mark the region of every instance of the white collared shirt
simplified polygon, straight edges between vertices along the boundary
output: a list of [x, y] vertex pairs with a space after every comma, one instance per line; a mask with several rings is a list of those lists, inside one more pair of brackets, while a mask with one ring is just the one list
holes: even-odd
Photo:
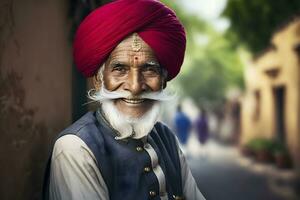
[[[97, 165], [97, 161], [94, 155], [87, 145], [78, 137], [72, 134], [63, 136], [57, 140], [54, 146], [51, 162], [50, 183], [49, 190], [50, 200], [81, 200], [85, 199], [92, 200], [109, 200], [109, 195], [107, 187]], [[183, 194], [186, 200], [205, 200], [205, 199], [199, 190], [188, 166], [184, 155], [177, 144], [181, 167], [181, 173], [183, 185]], [[165, 177], [161, 169], [156, 172], [154, 171], [160, 185], [159, 186], [160, 190], [165, 190]], [[147, 151], [151, 159], [151, 163], [155, 162], [155, 155], [157, 158], [157, 155], [149, 143]], [[160, 199], [167, 199], [166, 195]]]

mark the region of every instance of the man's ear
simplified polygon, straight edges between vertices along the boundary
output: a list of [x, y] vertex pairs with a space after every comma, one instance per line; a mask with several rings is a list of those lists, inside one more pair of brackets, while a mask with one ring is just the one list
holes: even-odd
[[162, 79], [162, 89], [165, 89], [167, 85], [167, 81], [168, 73], [163, 67], [162, 69], [162, 75], [161, 73]]
[[98, 75], [99, 74], [95, 74], [93, 77], [93, 82], [94, 88], [97, 90], [95, 91], [99, 91], [101, 87], [102, 83]]
[[167, 81], [165, 80], [163, 80], [162, 87], [164, 89], [165, 89], [167, 85]]

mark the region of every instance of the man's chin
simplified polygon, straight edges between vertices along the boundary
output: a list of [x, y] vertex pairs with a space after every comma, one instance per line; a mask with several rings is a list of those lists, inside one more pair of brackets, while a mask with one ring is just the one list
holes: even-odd
[[[131, 113], [123, 112], [120, 111], [115, 104], [113, 100], [108, 100], [110, 101], [106, 101], [102, 102], [102, 109], [106, 118], [112, 127], [118, 131], [122, 135], [118, 138], [121, 139], [131, 137], [137, 139], [141, 138], [147, 135], [152, 129], [158, 118], [158, 117], [160, 110], [160, 106], [159, 101], [155, 101], [148, 111], [137, 117]], [[136, 134], [132, 135], [133, 131]]]

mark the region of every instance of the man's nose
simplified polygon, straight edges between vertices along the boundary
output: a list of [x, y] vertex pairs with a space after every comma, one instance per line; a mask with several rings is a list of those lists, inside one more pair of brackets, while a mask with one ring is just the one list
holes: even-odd
[[145, 92], [147, 88], [144, 77], [143, 76], [139, 71], [132, 71], [129, 76], [124, 87], [124, 89], [128, 91], [133, 95], [139, 95], [144, 92]]

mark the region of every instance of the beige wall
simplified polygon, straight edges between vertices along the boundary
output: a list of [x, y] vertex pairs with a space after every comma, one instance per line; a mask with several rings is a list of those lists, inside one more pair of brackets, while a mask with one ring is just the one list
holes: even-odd
[[[300, 27], [300, 21], [297, 21], [288, 25], [278, 32], [273, 35], [272, 42], [275, 48], [270, 49], [249, 65], [245, 71], [246, 89], [247, 87], [246, 93], [243, 99], [242, 122], [242, 143], [244, 143], [255, 137], [259, 137], [274, 138], [276, 130], [275, 107], [275, 103], [273, 89], [277, 87], [284, 86], [285, 88], [284, 120], [286, 136], [286, 142], [296, 164], [300, 167], [299, 151], [300, 147], [299, 118], [300, 107], [299, 94], [300, 90], [299, 79], [299, 58], [294, 49], [295, 45], [300, 44], [300, 35], [298, 34]], [[255, 91], [260, 91], [260, 116], [256, 120], [252, 117], [257, 113], [256, 104], [258, 103], [254, 95]], [[274, 75], [267, 75], [271, 73]]]
[[51, 139], [71, 121], [71, 85], [72, 65], [70, 35], [70, 22], [68, 18], [68, 0], [48, 0], [44, 1], [28, 0], [19, 1], [5, 0], [0, 2], [0, 120], [0, 139], [1, 143], [0, 154], [0, 168], [1, 174], [0, 199], [37, 199], [41, 189], [42, 174]]

